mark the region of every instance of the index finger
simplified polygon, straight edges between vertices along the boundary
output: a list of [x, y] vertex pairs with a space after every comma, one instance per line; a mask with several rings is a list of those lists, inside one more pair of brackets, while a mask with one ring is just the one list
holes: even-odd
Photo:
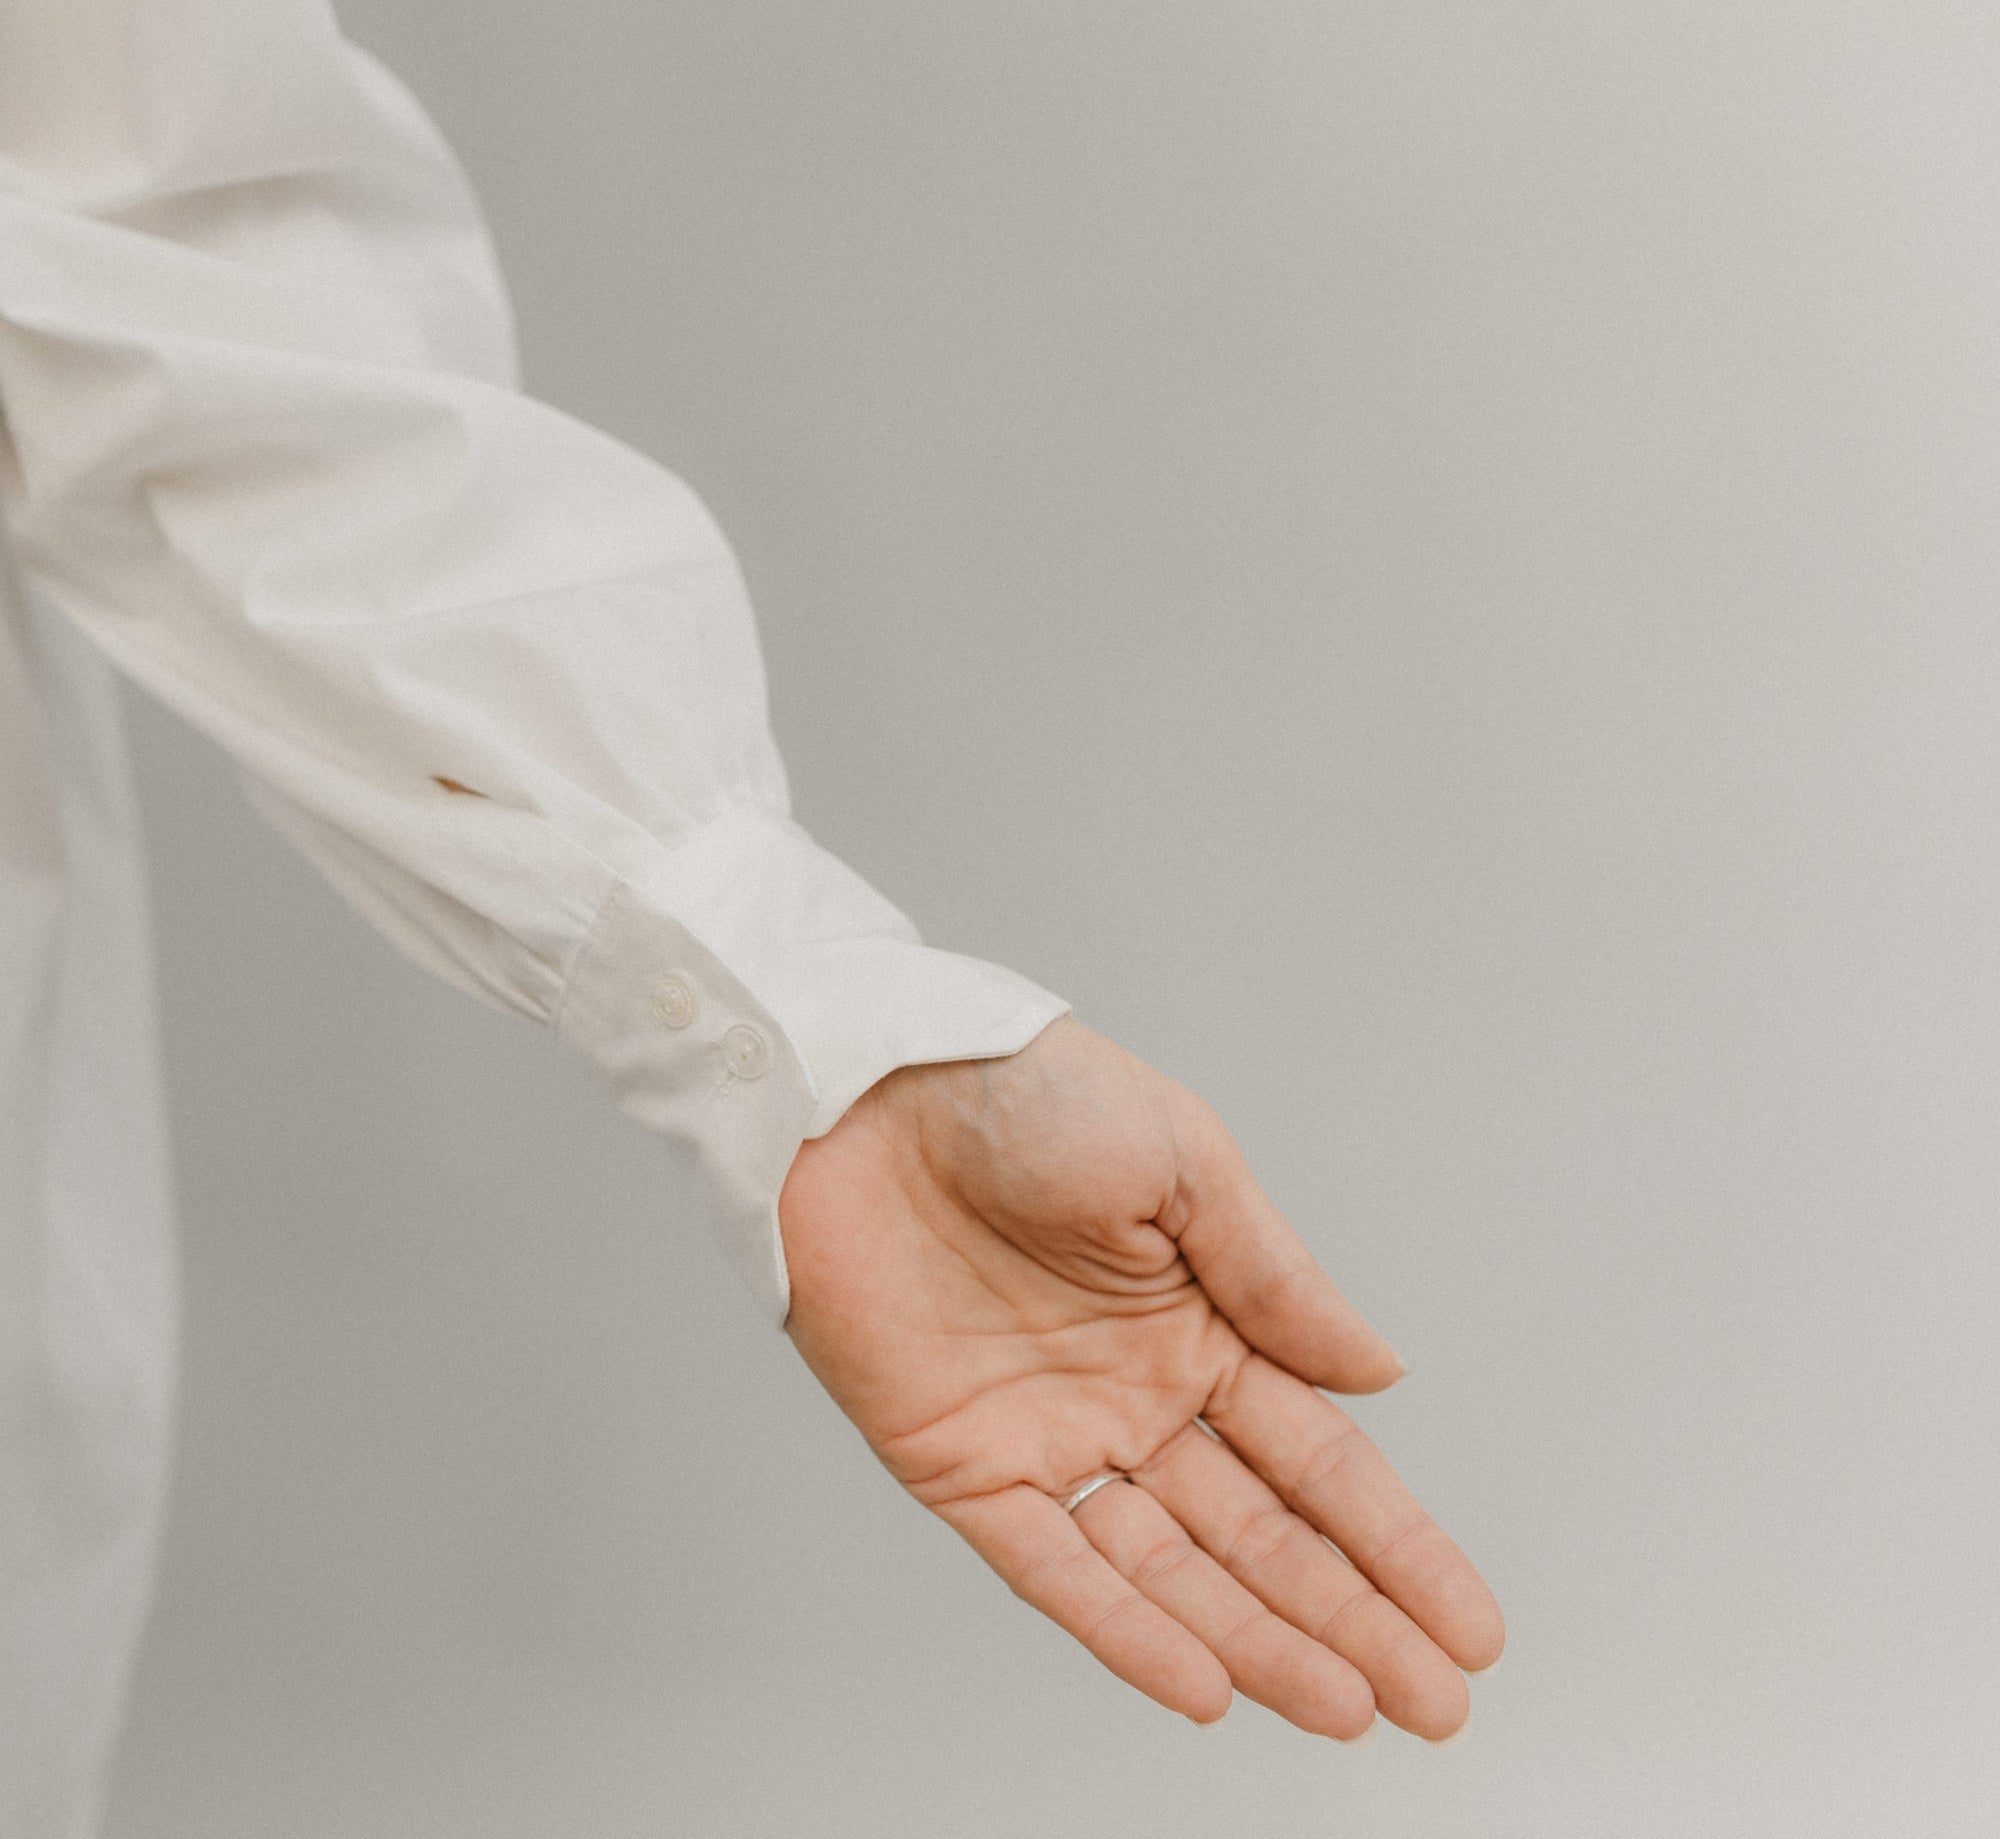
[[1425, 1512], [1376, 1447], [1349, 1416], [1302, 1381], [1252, 1352], [1220, 1386], [1201, 1415], [1292, 1509], [1332, 1541], [1462, 1669], [1480, 1671], [1496, 1662], [1504, 1642], [1504, 1621], [1494, 1596], [1458, 1547]]

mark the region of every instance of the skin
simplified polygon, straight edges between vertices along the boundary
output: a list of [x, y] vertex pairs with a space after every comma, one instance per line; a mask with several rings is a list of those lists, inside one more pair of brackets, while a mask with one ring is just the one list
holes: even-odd
[[[810, 1367], [899, 1483], [964, 1537], [1018, 1595], [1066, 1629], [1124, 1681], [1200, 1724], [1221, 1719], [1238, 1690], [1308, 1731], [1352, 1741], [1381, 1716], [1432, 1741], [1455, 1734], [1470, 1711], [1465, 1676], [1498, 1660], [1505, 1630], [1493, 1595], [1348, 1416], [1318, 1391], [1374, 1393], [1403, 1374], [1397, 1355], [1343, 1298], [1257, 1184], [1216, 1113], [1191, 1092], [1067, 1016], [1010, 1057], [900, 1069], [871, 1089], [827, 1136], [803, 1144], [781, 1193], [780, 1218], [793, 1290], [788, 1331]], [[1067, 1513], [1057, 1501], [1106, 1468], [1129, 1472]]]

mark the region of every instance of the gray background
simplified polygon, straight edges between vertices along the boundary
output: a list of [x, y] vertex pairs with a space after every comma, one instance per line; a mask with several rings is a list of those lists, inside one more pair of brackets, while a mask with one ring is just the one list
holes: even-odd
[[408, 970], [247, 814], [214, 754], [148, 712], [139, 732], [158, 879], [188, 1270], [186, 1426], [175, 1521], [116, 1798], [117, 1839], [570, 1835], [1956, 1835], [2000, 1831], [2000, 1587], [1993, 1562], [2000, 1283], [2000, 518], [2000, 19], [1946, 0], [1612, 8], [1517, 0], [1418, 5], [736, 0], [355, 0], [347, 19], [432, 105], [481, 186], [518, 296], [534, 387], [693, 478], [736, 540], [760, 606], [778, 724], [805, 820], [948, 944], [1015, 964], [1220, 1104], [1274, 1192], [1414, 1369], [1360, 1414], [1496, 1583], [1513, 1635], [1461, 1747], [1318, 1745], [1244, 1704], [1214, 1741], [1148, 1706], [1031, 1615], [887, 1481], [708, 1247], [684, 1164], [621, 1121], [551, 1043]]

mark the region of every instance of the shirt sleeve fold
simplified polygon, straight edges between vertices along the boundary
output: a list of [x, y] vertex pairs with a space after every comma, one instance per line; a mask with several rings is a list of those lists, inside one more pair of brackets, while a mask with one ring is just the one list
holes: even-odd
[[320, 0], [8, 0], [0, 33], [0, 504], [22, 573], [126, 671], [231, 752], [257, 804], [368, 919], [426, 968], [482, 1000], [546, 1023], [599, 1069], [624, 1111], [698, 1150], [737, 1267], [777, 1321], [788, 1306], [776, 1197], [796, 1150], [895, 1066], [1015, 1052], [1067, 1006], [1014, 972], [925, 946], [906, 917], [792, 821], [747, 595], [729, 548], [693, 492], [649, 458], [518, 390], [506, 298], [470, 191], [439, 135], [394, 79], [344, 39]]

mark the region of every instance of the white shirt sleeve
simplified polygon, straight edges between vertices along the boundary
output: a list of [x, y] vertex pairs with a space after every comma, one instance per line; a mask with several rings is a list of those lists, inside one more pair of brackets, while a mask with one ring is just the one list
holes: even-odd
[[600, 1068], [627, 1113], [697, 1147], [737, 1264], [777, 1321], [788, 1307], [776, 1198], [796, 1150], [895, 1066], [1017, 1051], [1067, 1006], [1011, 971], [924, 946], [907, 918], [791, 821], [748, 601], [727, 545], [689, 489], [646, 457], [517, 390], [506, 301], [472, 197], [439, 135], [398, 83], [342, 37], [324, 0], [0, 0], [0, 500], [22, 572], [132, 676], [231, 751], [261, 807], [385, 933], [429, 969], [486, 1001], [548, 1023]]

